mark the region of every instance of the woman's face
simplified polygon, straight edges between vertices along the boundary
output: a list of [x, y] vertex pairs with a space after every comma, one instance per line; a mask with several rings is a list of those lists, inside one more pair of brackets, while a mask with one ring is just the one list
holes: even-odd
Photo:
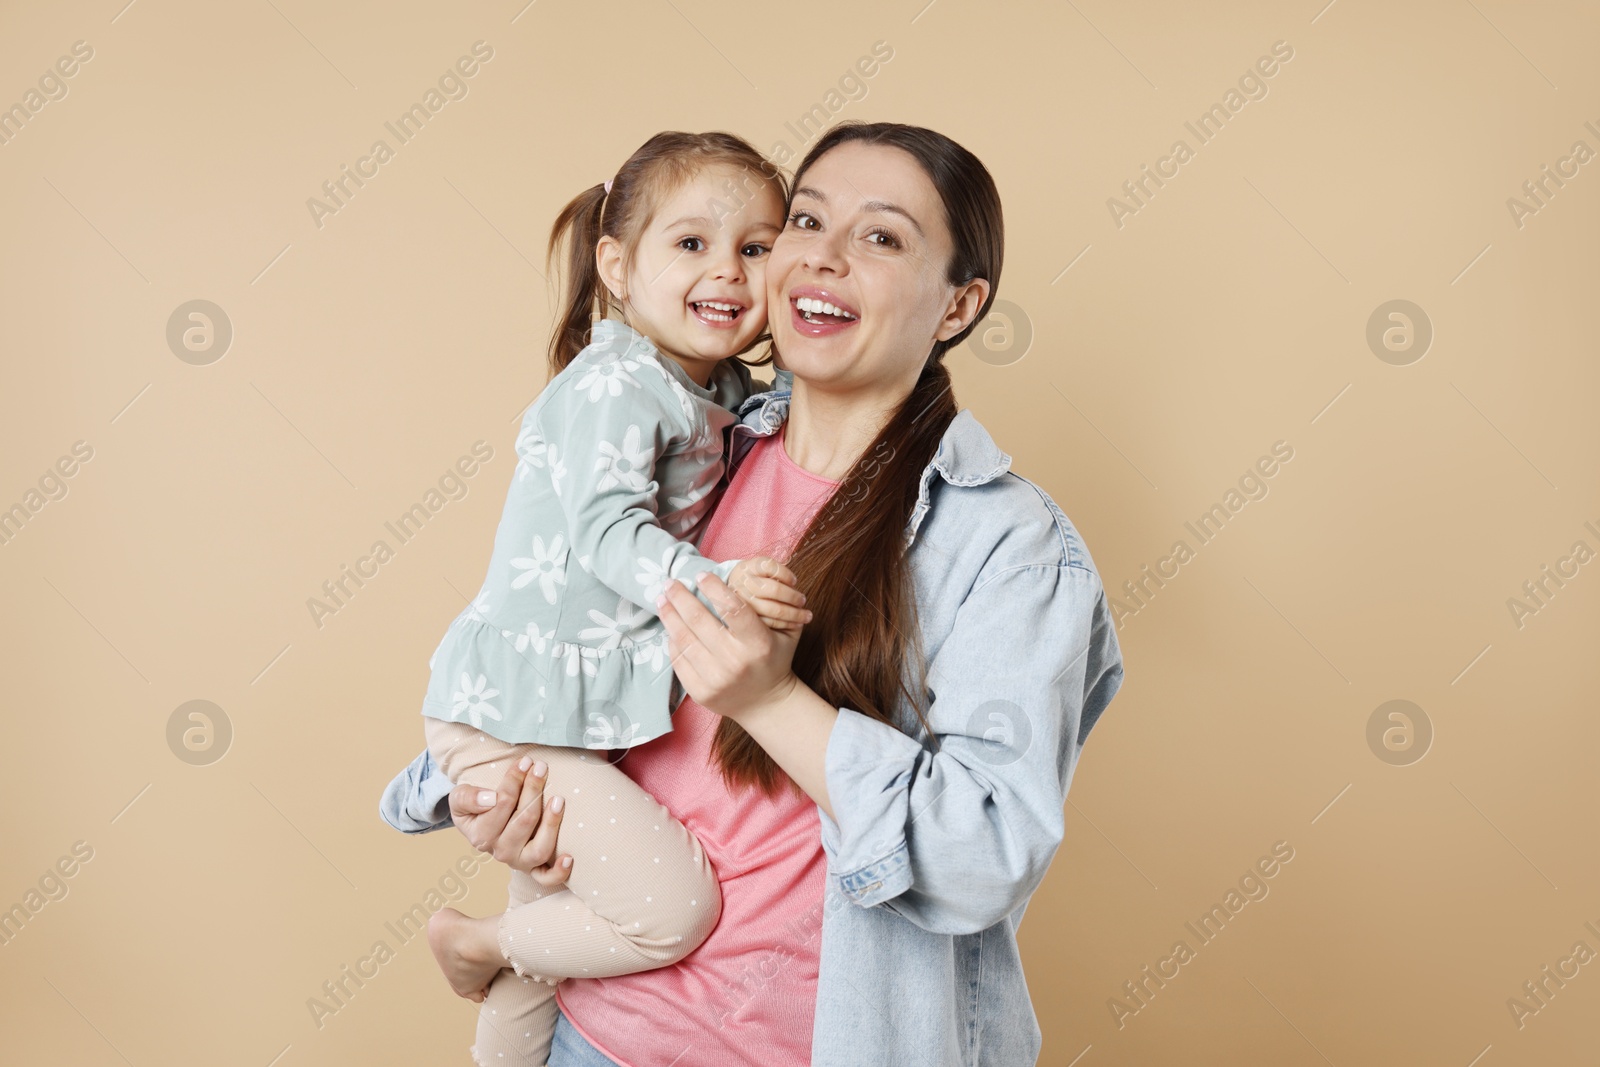
[[971, 321], [987, 295], [990, 283], [981, 279], [958, 287], [946, 280], [954, 246], [939, 193], [914, 157], [898, 148], [847, 141], [823, 155], [804, 174], [792, 198], [790, 215], [774, 245], [765, 270], [770, 327], [783, 367], [813, 387], [850, 391], [880, 387], [899, 393], [909, 393], [935, 341], [953, 337]]

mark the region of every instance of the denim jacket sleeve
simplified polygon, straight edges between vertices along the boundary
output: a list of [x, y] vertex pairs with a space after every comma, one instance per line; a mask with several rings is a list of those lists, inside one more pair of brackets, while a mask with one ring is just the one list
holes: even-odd
[[927, 716], [938, 750], [893, 727], [848, 708], [842, 708], [826, 748], [825, 771], [834, 817], [821, 813], [832, 874], [846, 898], [865, 908], [880, 904], [932, 933], [969, 934], [988, 928], [1012, 912], [1038, 887], [1063, 837], [1065, 794], [1087, 733], [1122, 683], [1122, 657], [1101, 582], [1093, 569], [1066, 562], [1012, 566], [979, 581], [956, 609], [954, 623], [929, 664]]
[[392, 780], [383, 793], [379, 808], [380, 817], [392, 827], [406, 833], [417, 834], [452, 827], [453, 823], [449, 812], [448, 797], [454, 786], [439, 770], [428, 750], [424, 750]]

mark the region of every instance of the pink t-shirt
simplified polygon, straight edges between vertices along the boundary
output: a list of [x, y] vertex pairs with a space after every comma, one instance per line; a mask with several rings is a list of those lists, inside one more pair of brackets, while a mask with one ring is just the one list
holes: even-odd
[[[662, 803], [699, 838], [716, 869], [723, 899], [720, 921], [707, 940], [677, 965], [608, 979], [571, 979], [558, 986], [558, 1003], [588, 1041], [624, 1067], [712, 1067], [758, 1063], [772, 1067], [805, 1067], [810, 1063], [826, 866], [815, 802], [784, 785], [775, 797], [754, 787], [730, 793], [711, 757], [711, 742], [721, 717], [687, 697], [675, 711], [671, 733], [629, 750], [617, 766]], [[781, 431], [753, 443], [708, 524], [699, 549], [717, 561], [763, 554], [786, 561], [799, 536], [839, 484], [804, 471], [787, 456]]]

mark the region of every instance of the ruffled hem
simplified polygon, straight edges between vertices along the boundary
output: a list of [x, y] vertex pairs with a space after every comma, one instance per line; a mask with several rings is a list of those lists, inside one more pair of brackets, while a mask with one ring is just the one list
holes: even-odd
[[680, 690], [667, 656], [665, 632], [650, 641], [601, 650], [550, 637], [534, 640], [479, 618], [463, 617], [453, 622], [431, 659], [432, 674], [421, 712], [428, 717], [464, 722], [503, 741], [602, 750], [629, 748], [671, 731], [671, 710]]

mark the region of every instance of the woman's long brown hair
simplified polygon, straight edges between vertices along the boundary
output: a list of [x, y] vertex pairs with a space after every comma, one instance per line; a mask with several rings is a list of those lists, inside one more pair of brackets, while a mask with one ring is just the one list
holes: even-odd
[[[958, 409], [943, 354], [970, 334], [992, 305], [1003, 262], [1003, 219], [996, 185], [980, 161], [954, 141], [929, 129], [892, 123], [844, 123], [831, 128], [806, 155], [795, 174], [793, 187], [798, 188], [807, 169], [840, 143], [856, 142], [900, 148], [915, 158], [940, 194], [955, 249], [946, 276], [956, 286], [982, 277], [991, 283], [988, 297], [968, 328], [946, 341], [934, 343], [918, 381], [800, 538], [788, 563], [815, 616], [802, 632], [793, 663], [795, 673], [825, 700], [903, 729], [893, 716], [902, 696], [931, 738], [925, 715], [925, 671], [907, 551], [907, 527], [920, 492], [920, 478]], [[732, 719], [721, 720], [711, 750], [730, 789], [754, 785], [773, 796], [786, 781], [799, 792], [770, 755]]]

